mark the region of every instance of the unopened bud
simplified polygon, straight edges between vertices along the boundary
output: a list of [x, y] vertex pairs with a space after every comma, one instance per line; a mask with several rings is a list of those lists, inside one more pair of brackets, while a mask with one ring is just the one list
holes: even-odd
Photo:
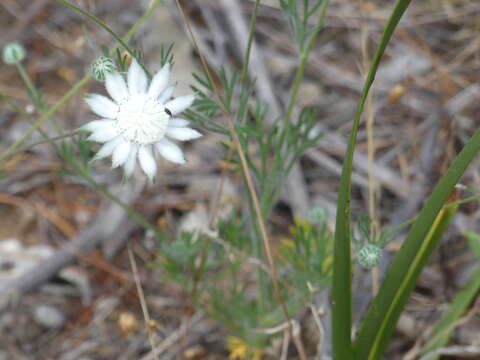
[[3, 49], [3, 51], [2, 58], [5, 63], [11, 65], [15, 65], [21, 62], [26, 56], [26, 51], [25, 49], [20, 43], [16, 42], [11, 42], [6, 45]]
[[363, 246], [357, 254], [358, 261], [360, 265], [366, 268], [372, 268], [378, 266], [382, 257], [382, 250], [379, 246], [372, 244], [367, 244]]
[[116, 67], [114, 61], [111, 59], [107, 57], [103, 56], [101, 56], [91, 64], [91, 73], [95, 79], [99, 80], [100, 81], [104, 81], [107, 73], [111, 73], [116, 71]]

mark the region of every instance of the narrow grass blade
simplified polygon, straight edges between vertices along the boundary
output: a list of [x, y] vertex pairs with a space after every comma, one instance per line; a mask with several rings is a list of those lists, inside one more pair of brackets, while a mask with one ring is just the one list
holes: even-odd
[[[446, 312], [442, 317], [435, 329], [431, 335], [431, 340], [424, 346], [424, 350], [422, 351], [422, 355], [426, 355], [428, 353], [446, 345], [456, 325], [458, 320], [480, 290], [480, 268], [478, 268], [472, 275], [467, 283], [460, 292], [458, 292]], [[434, 355], [428, 359], [431, 360], [438, 360], [440, 356]]]
[[479, 150], [480, 146], [480, 130], [477, 130], [453, 162], [434, 190], [422, 209], [407, 236], [401, 249], [397, 254], [386, 275], [379, 292], [370, 306], [358, 334], [355, 348], [358, 359], [366, 359], [370, 360], [381, 359], [396, 325], [398, 319], [422, 269], [436, 245], [450, 218], [456, 210], [456, 206], [449, 205], [442, 209], [449, 195]]
[[343, 166], [340, 184], [336, 220], [334, 256], [332, 299], [332, 329], [334, 358], [339, 360], [348, 359], [353, 359], [353, 352], [351, 338], [352, 303], [351, 296], [351, 260], [350, 237], [351, 228], [350, 219], [350, 199], [352, 166], [357, 134], [366, 98], [373, 82], [382, 56], [389, 41], [394, 31], [411, 0], [398, 0], [390, 18], [386, 25], [375, 54], [363, 88], [361, 97], [355, 115]]
[[467, 239], [470, 248], [476, 257], [480, 260], [480, 234], [477, 233], [472, 231], [466, 231], [464, 234]]

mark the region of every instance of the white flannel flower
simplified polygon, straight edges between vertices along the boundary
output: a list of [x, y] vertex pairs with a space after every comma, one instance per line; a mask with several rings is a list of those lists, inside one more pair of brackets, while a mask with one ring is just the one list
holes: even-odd
[[93, 112], [100, 116], [101, 120], [96, 120], [84, 125], [81, 129], [92, 132], [87, 140], [99, 142], [104, 144], [95, 155], [94, 160], [112, 156], [112, 168], [123, 166], [125, 177], [130, 177], [134, 171], [138, 159], [140, 166], [149, 179], [153, 181], [157, 172], [157, 166], [154, 155], [155, 150], [166, 159], [177, 164], [185, 164], [184, 154], [181, 149], [168, 138], [181, 141], [186, 141], [198, 138], [203, 135], [188, 127], [188, 120], [175, 117], [189, 107], [194, 101], [194, 95], [181, 96], [171, 100], [174, 86], [168, 86], [170, 66], [167, 62], [153, 78], [149, 86], [147, 75], [136, 60], [132, 60], [127, 76], [127, 83], [118, 72], [105, 73], [105, 88], [113, 100], [101, 95], [95, 94], [88, 95], [85, 100]]

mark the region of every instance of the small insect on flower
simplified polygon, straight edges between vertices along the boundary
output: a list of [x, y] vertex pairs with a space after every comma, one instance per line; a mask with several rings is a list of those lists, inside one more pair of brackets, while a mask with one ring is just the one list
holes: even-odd
[[188, 121], [177, 116], [191, 105], [195, 99], [193, 95], [182, 96], [171, 99], [174, 86], [168, 86], [170, 74], [170, 63], [165, 64], [148, 85], [147, 75], [137, 61], [133, 59], [127, 74], [127, 81], [117, 72], [105, 72], [105, 88], [113, 100], [101, 95], [95, 94], [88, 95], [85, 100], [93, 112], [100, 116], [101, 120], [95, 120], [85, 125], [80, 129], [92, 132], [88, 140], [104, 143], [93, 159], [96, 160], [112, 156], [112, 168], [123, 166], [125, 178], [129, 178], [133, 173], [138, 159], [141, 168], [152, 182], [157, 172], [157, 164], [155, 160], [155, 151], [168, 160], [174, 163], [181, 164], [185, 163], [184, 155], [181, 149], [171, 140], [186, 141], [198, 138], [202, 136], [199, 132], [188, 127]]

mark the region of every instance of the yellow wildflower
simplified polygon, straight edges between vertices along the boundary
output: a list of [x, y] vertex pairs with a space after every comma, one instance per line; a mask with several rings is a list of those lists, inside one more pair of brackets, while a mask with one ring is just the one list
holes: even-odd
[[227, 336], [227, 343], [226, 347], [229, 352], [228, 360], [261, 360], [263, 353], [262, 349], [258, 348], [253, 348], [248, 345], [245, 341], [237, 337], [231, 336]]

